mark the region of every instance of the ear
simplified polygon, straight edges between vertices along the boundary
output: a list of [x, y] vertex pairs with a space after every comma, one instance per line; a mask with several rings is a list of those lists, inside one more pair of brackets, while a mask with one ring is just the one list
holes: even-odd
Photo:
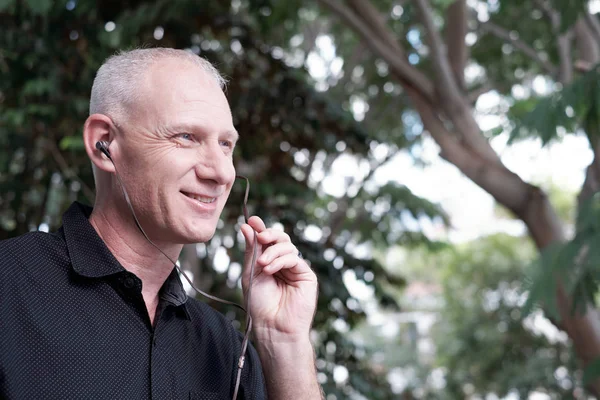
[[109, 149], [114, 137], [114, 124], [108, 116], [101, 114], [92, 114], [87, 119], [83, 128], [83, 139], [86, 152], [91, 161], [99, 169], [108, 172], [114, 172], [115, 168], [112, 162], [101, 151], [96, 148], [96, 143], [99, 141], [105, 141], [109, 143]]

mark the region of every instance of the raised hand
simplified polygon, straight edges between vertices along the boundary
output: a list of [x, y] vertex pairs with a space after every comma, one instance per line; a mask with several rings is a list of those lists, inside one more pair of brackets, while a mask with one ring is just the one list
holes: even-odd
[[242, 282], [245, 294], [247, 290], [250, 274], [250, 266], [254, 236], [253, 230], [257, 231], [258, 251], [254, 273], [250, 311], [253, 318], [253, 328], [258, 335], [265, 335], [274, 340], [293, 340], [303, 336], [307, 339], [314, 315], [317, 297], [317, 277], [305, 260], [300, 257], [297, 248], [291, 241], [289, 235], [280, 230], [266, 227], [264, 223], [259, 217], [253, 216], [241, 228], [246, 240], [246, 250]]

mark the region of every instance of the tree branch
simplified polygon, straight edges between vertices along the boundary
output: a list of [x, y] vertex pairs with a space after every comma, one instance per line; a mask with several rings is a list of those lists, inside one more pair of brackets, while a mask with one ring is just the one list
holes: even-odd
[[424, 127], [440, 147], [440, 156], [457, 167], [460, 171], [490, 194], [499, 202], [515, 212], [522, 208], [527, 199], [527, 185], [516, 175], [500, 164], [490, 162], [468, 146], [455, 135], [451, 134], [442, 121], [429, 104], [413, 92], [411, 97], [415, 106], [421, 117]]
[[571, 33], [567, 32], [559, 36], [557, 40], [557, 49], [559, 57], [560, 62], [559, 71], [559, 81], [564, 84], [568, 84], [572, 82], [574, 74], [573, 71], [573, 63], [571, 57]]
[[490, 21], [487, 21], [479, 25], [482, 30], [495, 36], [507, 42], [537, 63], [542, 67], [542, 69], [555, 78], [557, 76], [558, 70], [551, 62], [542, 58], [540, 54], [534, 49], [522, 40], [517, 37], [511, 36], [511, 33], [506, 29]]
[[600, 44], [600, 23], [596, 17], [586, 10], [584, 13], [584, 17], [587, 24], [592, 32], [593, 35], [599, 46]]
[[550, 22], [553, 31], [557, 37], [557, 51], [559, 58], [558, 80], [563, 84], [569, 84], [573, 78], [573, 65], [571, 57], [571, 44], [572, 32], [569, 30], [562, 33], [560, 32], [561, 16], [559, 12], [554, 9], [548, 1], [544, 0], [536, 0], [536, 2], [546, 15]]
[[[442, 157], [453, 164], [475, 183], [490, 194], [500, 203], [511, 210], [526, 224], [537, 247], [542, 249], [553, 243], [564, 241], [564, 233], [559, 219], [543, 191], [525, 182], [519, 177], [504, 167], [491, 164], [461, 144], [456, 138], [449, 134], [442, 122], [428, 104], [413, 91], [408, 90], [421, 117], [425, 128], [440, 147]], [[574, 315], [572, 311], [572, 301], [560, 279], [557, 283], [557, 301], [562, 325], [572, 339], [578, 356], [582, 359], [584, 367], [600, 356], [598, 341], [600, 334], [600, 323], [595, 309], [588, 308], [584, 314]], [[596, 378], [589, 386], [595, 394], [600, 391], [600, 380]]]
[[[444, 44], [434, 23], [430, 5], [428, 0], [415, 0], [429, 42], [433, 68], [437, 78], [436, 92], [441, 98], [439, 102], [447, 117], [454, 125], [453, 132], [461, 137], [465, 145], [469, 147], [477, 156], [495, 164], [501, 164], [500, 158], [490, 145], [486, 138], [481, 135], [480, 129], [473, 115], [471, 105], [460, 90], [454, 77], [447, 58]], [[430, 106], [437, 103], [430, 102]]]
[[600, 189], [600, 175], [597, 173], [600, 168], [600, 159], [596, 156], [597, 152], [594, 150], [595, 156], [592, 162], [586, 169], [586, 174], [584, 182], [579, 194], [577, 198], [578, 208], [580, 210], [584, 202]]
[[437, 91], [440, 95], [444, 104], [451, 105], [460, 97], [460, 91], [451, 69], [446, 55], [445, 46], [439, 35], [438, 31], [434, 24], [433, 17], [431, 11], [431, 7], [427, 0], [415, 0], [416, 5], [426, 32], [430, 48], [432, 59], [432, 65], [436, 75], [438, 83], [437, 87]]
[[458, 86], [461, 90], [465, 89], [464, 69], [468, 58], [468, 48], [465, 41], [465, 37], [467, 33], [467, 11], [466, 0], [457, 0], [448, 7], [446, 22], [447, 27], [446, 31], [448, 54], [448, 58]]
[[363, 20], [380, 39], [395, 49], [401, 57], [405, 57], [405, 52], [401, 45], [387, 27], [386, 24], [386, 19], [369, 1], [361, 0], [347, 0], [349, 7], [353, 10], [356, 15], [360, 15]]
[[594, 37], [592, 30], [585, 21], [585, 17], [581, 16], [576, 22], [574, 28], [575, 41], [577, 49], [577, 59], [593, 65], [597, 64], [600, 59], [598, 44]]
[[586, 170], [586, 174], [584, 182], [577, 199], [578, 201], [578, 212], [584, 202], [589, 199], [592, 195], [600, 190], [600, 140], [598, 140], [598, 130], [593, 128], [594, 124], [584, 122], [586, 135], [591, 149], [593, 150], [594, 157], [592, 161], [588, 166]]
[[433, 86], [427, 77], [411, 65], [395, 51], [395, 46], [389, 44], [381, 40], [363, 20], [340, 2], [335, 0], [317, 0], [322, 4], [328, 8], [358, 33], [373, 52], [384, 60], [404, 84], [414, 88], [432, 102], [434, 98], [434, 91]]

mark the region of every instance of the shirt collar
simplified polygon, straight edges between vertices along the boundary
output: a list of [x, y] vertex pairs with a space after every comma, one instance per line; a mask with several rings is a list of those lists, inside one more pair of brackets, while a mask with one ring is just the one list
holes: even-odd
[[163, 285], [159, 293], [160, 299], [165, 301], [175, 306], [179, 306], [184, 304], [188, 298], [180, 278], [176, 269], [174, 267], [172, 271]]
[[[83, 276], [91, 278], [98, 278], [120, 273], [126, 271], [110, 251], [88, 220], [93, 208], [75, 201], [63, 215], [63, 230], [69, 254], [74, 271]], [[175, 267], [161, 288], [159, 296], [163, 300], [175, 306], [184, 305], [188, 298]]]
[[169, 276], [168, 276], [159, 293], [160, 301], [164, 304], [168, 304], [176, 307], [176, 310], [182, 311], [181, 317], [191, 321], [191, 317], [187, 309], [186, 304], [188, 297], [186, 293], [176, 269], [174, 267]]
[[63, 229], [67, 246], [73, 269], [79, 274], [86, 277], [95, 278], [103, 277], [125, 271], [125, 270], [112, 254], [89, 221], [88, 219], [92, 211], [91, 207], [82, 204], [75, 201], [63, 215]]

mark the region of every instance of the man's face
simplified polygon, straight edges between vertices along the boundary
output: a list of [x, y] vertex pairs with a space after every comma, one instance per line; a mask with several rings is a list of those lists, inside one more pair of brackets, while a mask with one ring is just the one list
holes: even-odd
[[118, 136], [119, 161], [117, 165], [142, 227], [153, 240], [170, 243], [188, 243], [205, 242], [212, 237], [235, 178], [232, 156], [237, 137], [228, 103], [217, 83], [202, 70], [185, 61], [167, 60], [155, 63], [145, 75], [143, 87], [139, 88], [140, 99], [129, 110], [129, 117]]

